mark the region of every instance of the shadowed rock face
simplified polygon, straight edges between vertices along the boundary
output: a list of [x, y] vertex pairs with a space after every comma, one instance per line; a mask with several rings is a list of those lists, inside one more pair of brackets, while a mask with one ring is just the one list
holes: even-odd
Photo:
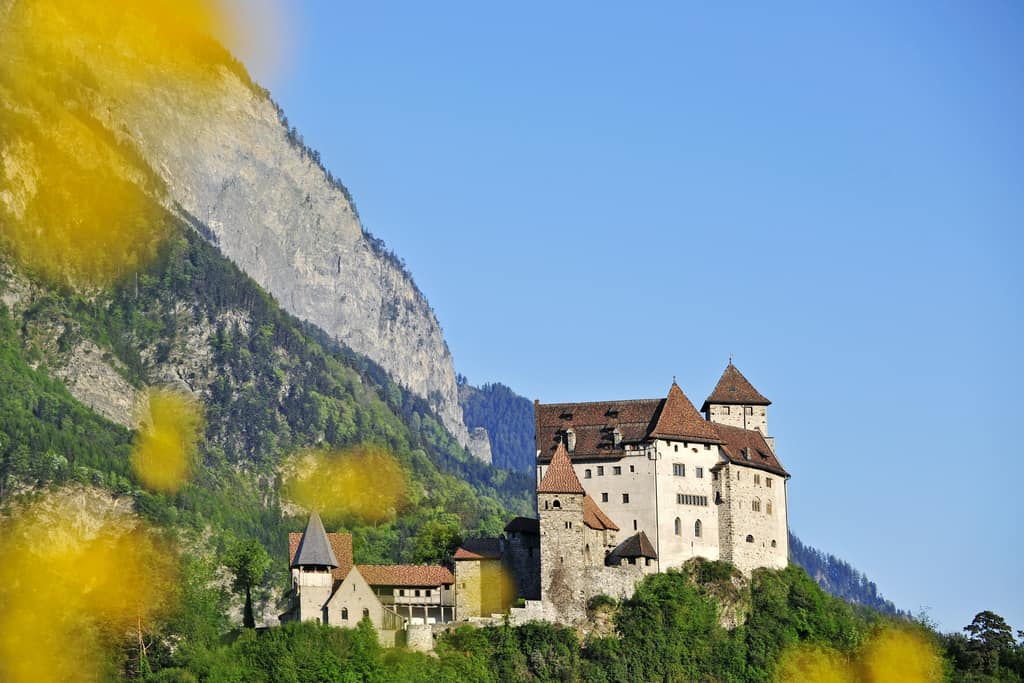
[[[201, 97], [171, 83], [146, 86], [146, 106], [112, 112], [118, 129], [122, 122], [152, 168], [166, 183], [170, 199], [200, 222], [200, 231], [295, 316], [314, 323], [354, 350], [375, 360], [402, 384], [429, 401], [449, 429], [464, 446], [473, 444], [463, 421], [452, 360], [434, 312], [408, 275], [364, 235], [357, 215], [342, 189], [331, 183], [317, 163], [302, 148], [291, 141], [273, 103], [223, 67], [218, 78]], [[482, 448], [472, 448], [483, 457]]]

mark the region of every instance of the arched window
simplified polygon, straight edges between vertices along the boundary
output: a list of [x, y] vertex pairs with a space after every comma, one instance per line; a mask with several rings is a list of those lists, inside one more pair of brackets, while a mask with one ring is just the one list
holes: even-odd
[[674, 521], [674, 532], [677, 536], [681, 535], [681, 521], [678, 516]]
[[585, 547], [585, 558], [587, 563], [590, 564], [592, 560], [591, 559], [591, 552], [589, 544], [588, 543]]
[[768, 515], [772, 515], [773, 510], [772, 501], [771, 502], [770, 500], [766, 502], [766, 512]]
[[702, 523], [699, 519], [695, 521], [694, 528], [694, 536], [698, 538], [702, 536]]
[[348, 609], [346, 608], [342, 608], [341, 613], [341, 619], [345, 621], [347, 621], [349, 617], [348, 616]]
[[754, 541], [754, 537], [751, 535], [747, 535], [746, 538], [746, 542], [751, 543], [755, 542]]
[[552, 502], [552, 507], [555, 509], [560, 509], [560, 501], [556, 499]]
[[759, 498], [755, 498], [751, 503], [751, 508], [753, 512], [760, 512], [761, 508], [761, 502]]
[[771, 542], [771, 546], [772, 548], [776, 548], [777, 546], [776, 540], [773, 539]]

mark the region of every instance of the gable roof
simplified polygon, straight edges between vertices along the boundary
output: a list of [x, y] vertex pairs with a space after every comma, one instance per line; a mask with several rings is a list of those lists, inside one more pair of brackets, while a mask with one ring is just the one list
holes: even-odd
[[708, 443], [717, 443], [719, 438], [712, 424], [703, 418], [679, 387], [677, 383], [673, 381], [668, 395], [657, 416], [654, 428], [649, 435], [653, 438], [668, 438], [682, 440], [689, 440]]
[[434, 587], [454, 584], [455, 578], [451, 571], [443, 566], [413, 565], [357, 565], [356, 568], [370, 586], [389, 586]]
[[292, 556], [290, 566], [326, 566], [333, 569], [338, 567], [339, 563], [328, 541], [327, 535], [318, 513], [314, 511], [310, 516], [305, 530], [301, 536], [296, 552]]
[[569, 456], [564, 443], [560, 441], [548, 467], [537, 488], [537, 493], [580, 494], [586, 493], [573, 469]]
[[636, 534], [632, 535], [621, 543], [610, 553], [610, 557], [615, 558], [632, 558], [643, 557], [653, 559], [658, 559], [658, 555], [652, 544], [643, 530]]
[[[338, 562], [338, 566], [332, 570], [332, 575], [335, 580], [340, 581], [346, 577], [353, 565], [352, 544], [351, 534], [345, 533], [326, 533], [327, 539], [335, 558]], [[293, 568], [296, 564], [294, 561], [303, 533], [289, 533], [289, 566]]]
[[583, 523], [589, 528], [600, 531], [605, 530], [619, 531], [619, 527], [605, 514], [591, 497], [588, 495], [584, 497], [583, 506]]
[[501, 559], [503, 548], [502, 539], [498, 538], [478, 538], [474, 539], [466, 539], [453, 555], [454, 560], [468, 560]]
[[720, 446], [720, 452], [732, 463], [764, 470], [778, 474], [785, 477], [789, 476], [759, 430], [750, 430], [717, 423], [709, 423], [713, 424], [722, 442]]
[[717, 384], [702, 406], [701, 411], [706, 413], [710, 404], [718, 404], [770, 405], [771, 401], [758, 392], [739, 370], [730, 361]]

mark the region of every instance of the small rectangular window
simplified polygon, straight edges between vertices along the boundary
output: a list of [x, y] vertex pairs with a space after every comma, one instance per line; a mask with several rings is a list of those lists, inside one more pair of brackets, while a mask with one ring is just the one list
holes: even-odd
[[756, 485], [760, 485], [760, 476], [759, 474], [755, 474], [754, 477], [754, 484]]
[[674, 452], [678, 452], [679, 448], [678, 444], [674, 444]]
[[730, 413], [730, 407], [728, 406], [723, 406], [722, 409], [724, 415], [729, 415]]
[[606, 492], [602, 492], [601, 495], [601, 501], [604, 502], [608, 502], [609, 500], [609, 494]]
[[753, 415], [753, 408], [748, 406], [744, 408], [745, 414], [748, 415]]
[[432, 593], [433, 592], [429, 589], [427, 589], [425, 593], [426, 597], [431, 597]]
[[631, 473], [635, 473], [635, 467], [634, 465], [630, 465], [630, 471]]
[[597, 469], [597, 476], [604, 476], [604, 467], [602, 466], [598, 466]]
[[623, 493], [622, 496], [622, 503], [627, 504], [629, 503], [629, 494], [627, 493]]
[[587, 479], [591, 478], [592, 473], [590, 469], [585, 469], [584, 474], [584, 478]]
[[[634, 519], [633, 522], [633, 529], [636, 530], [637, 530], [638, 526], [637, 520]], [[632, 563], [633, 565], [634, 561], [631, 557], [631, 565]]]
[[622, 470], [621, 466], [614, 466], [613, 469], [613, 474], [616, 475], [620, 475], [622, 474]]
[[675, 463], [677, 464], [673, 464], [673, 476], [685, 476], [685, 464]]
[[765, 480], [765, 485], [770, 488], [772, 485], [772, 481], [771, 477], [766, 477]]
[[421, 591], [418, 589], [416, 589], [414, 593], [416, 598], [421, 596]]
[[711, 444], [709, 443], [705, 443], [704, 445], [704, 449], [706, 450], [710, 450], [711, 448]]
[[405, 595], [405, 591], [404, 589], [400, 589], [399, 591], [399, 595], [400, 597], [404, 597]]
[[695, 470], [695, 477], [699, 479], [702, 479], [704, 475], [704, 471], [702, 467], [696, 467]]

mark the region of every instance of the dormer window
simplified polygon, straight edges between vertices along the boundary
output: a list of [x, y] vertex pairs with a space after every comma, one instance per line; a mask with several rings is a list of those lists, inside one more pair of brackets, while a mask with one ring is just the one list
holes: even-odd
[[566, 445], [567, 449], [570, 453], [575, 451], [576, 441], [576, 432], [572, 429], [568, 429], [566, 432]]
[[620, 446], [622, 439], [622, 435], [621, 431], [617, 428], [615, 428], [612, 433], [613, 437], [613, 442], [615, 446]]

